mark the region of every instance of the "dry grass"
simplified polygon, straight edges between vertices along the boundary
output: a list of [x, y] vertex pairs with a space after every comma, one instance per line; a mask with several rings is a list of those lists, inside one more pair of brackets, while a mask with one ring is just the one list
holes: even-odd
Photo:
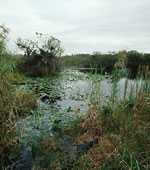
[[21, 117], [26, 116], [29, 114], [30, 114], [31, 110], [35, 109], [37, 106], [37, 100], [35, 94], [31, 92], [27, 92], [22, 90], [18, 90], [15, 92], [14, 101], [14, 112], [17, 117]]
[[7, 74], [0, 74], [0, 121], [0, 161], [0, 167], [2, 167], [2, 165], [9, 162], [9, 153], [16, 148], [17, 144], [18, 146], [19, 139], [16, 134], [16, 123], [19, 117], [25, 116], [26, 115], [30, 113], [31, 109], [34, 109], [36, 106], [36, 99], [32, 93], [23, 92], [19, 91], [15, 92], [14, 88], [12, 87], [11, 82], [7, 76]]
[[47, 154], [53, 150], [54, 152], [57, 148], [55, 141], [51, 138], [49, 138], [42, 140], [40, 143], [41, 149], [43, 153]]
[[[77, 163], [81, 164], [77, 166], [81, 166], [81, 170], [82, 168], [86, 168], [90, 170], [93, 169], [98, 170], [99, 168], [105, 160], [109, 158], [110, 156], [116, 152], [120, 141], [119, 137], [115, 135], [110, 136], [103, 133], [102, 121], [99, 113], [96, 107], [97, 106], [92, 106], [89, 110], [88, 114], [86, 118], [80, 125], [82, 129], [85, 129], [85, 132], [78, 135], [76, 139], [76, 143], [80, 144], [81, 143], [85, 143], [91, 141], [95, 139], [98, 139], [98, 143], [91, 148], [87, 153], [80, 157], [79, 162]], [[85, 164], [85, 167], [82, 167], [83, 163], [83, 161], [91, 162], [90, 163], [87, 168]]]
[[[76, 139], [76, 143], [83, 143], [94, 139], [98, 139], [98, 144], [94, 145], [88, 152], [80, 157], [74, 167], [74, 168], [91, 170], [92, 169], [99, 170], [101, 166], [101, 168], [105, 170], [109, 169], [126, 169], [131, 168], [131, 169], [135, 168], [145, 169], [150, 167], [150, 153], [148, 148], [150, 148], [150, 140], [149, 136], [150, 124], [150, 95], [143, 92], [139, 92], [138, 97], [135, 101], [133, 107], [129, 109], [125, 107], [126, 103], [122, 102], [116, 109], [112, 111], [113, 116], [109, 119], [116, 119], [118, 123], [117, 128], [119, 129], [116, 131], [115, 123], [111, 131], [104, 126], [110, 125], [107, 122], [108, 119], [103, 115], [103, 111], [98, 109], [93, 106], [90, 108], [89, 113], [87, 117], [81, 124], [81, 128], [85, 129], [85, 132], [78, 135]], [[102, 166], [106, 163], [108, 168]], [[123, 153], [125, 149], [127, 152]], [[87, 164], [84, 163], [87, 162]]]
[[100, 138], [102, 135], [103, 134], [102, 127], [101, 119], [97, 117], [99, 117], [99, 116], [97, 112], [97, 110], [96, 106], [91, 106], [88, 113], [87, 118], [82, 121], [80, 127], [83, 129], [85, 129], [85, 133], [83, 133], [79, 136], [77, 137], [76, 142], [79, 143], [84, 143], [94, 139]]
[[[5, 157], [8, 153], [8, 150], [13, 147], [15, 143], [16, 145], [16, 141], [14, 137], [15, 135], [15, 122], [11, 120], [11, 115], [13, 115], [13, 99], [12, 90], [8, 80], [5, 75], [2, 75], [1, 73], [0, 77], [1, 81], [0, 82], [0, 133], [1, 131], [0, 138], [0, 153], [1, 161], [4, 161]], [[3, 162], [1, 162], [2, 165]]]

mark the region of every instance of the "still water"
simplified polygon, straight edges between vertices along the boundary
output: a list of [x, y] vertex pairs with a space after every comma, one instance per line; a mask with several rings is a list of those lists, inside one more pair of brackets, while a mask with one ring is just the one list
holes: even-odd
[[[60, 74], [53, 77], [41, 78], [28, 79], [26, 84], [20, 87], [25, 90], [33, 90], [37, 95], [38, 108], [32, 114], [26, 118], [18, 122], [19, 132], [23, 143], [28, 144], [36, 143], [38, 140], [44, 136], [52, 135], [51, 129], [55, 120], [60, 120], [63, 126], [64, 126], [72, 121], [77, 117], [86, 114], [89, 108], [90, 104], [96, 103], [100, 105], [105, 105], [109, 100], [112, 96], [115, 97], [115, 101], [119, 102], [126, 97], [136, 95], [136, 93], [140, 88], [143, 82], [142, 80], [130, 80], [126, 78], [122, 78], [118, 80], [113, 81], [109, 75], [104, 76], [97, 74], [82, 73], [76, 70], [64, 70]], [[47, 97], [46, 101], [41, 101], [41, 97], [46, 95]]]

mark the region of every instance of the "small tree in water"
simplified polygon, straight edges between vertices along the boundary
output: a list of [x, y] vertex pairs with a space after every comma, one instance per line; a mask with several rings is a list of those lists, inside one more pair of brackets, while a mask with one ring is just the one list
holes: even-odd
[[36, 33], [36, 39], [34, 40], [23, 40], [19, 38], [17, 41], [17, 45], [23, 52], [24, 50], [24, 60], [20, 68], [25, 72], [26, 72], [31, 75], [36, 76], [40, 76], [47, 75], [53, 73], [59, 69], [60, 62], [59, 61], [59, 57], [62, 55], [63, 51], [63, 50], [61, 46], [61, 42], [57, 39], [51, 36], [44, 34], [40, 33]]

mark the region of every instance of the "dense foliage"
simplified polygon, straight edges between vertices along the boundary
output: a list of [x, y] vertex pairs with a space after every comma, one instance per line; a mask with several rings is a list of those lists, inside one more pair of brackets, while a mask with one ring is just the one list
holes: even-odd
[[51, 36], [42, 34], [40, 33], [36, 33], [36, 39], [34, 40], [23, 40], [19, 38], [17, 41], [17, 45], [20, 49], [24, 51], [24, 59], [22, 63], [20, 63], [19, 67], [22, 71], [34, 76], [40, 76], [47, 75], [51, 73], [53, 73], [59, 69], [59, 65], [60, 63], [58, 57], [60, 57], [63, 51], [62, 47], [61, 49], [60, 41], [57, 39]]
[[117, 53], [110, 53], [106, 54], [98, 53], [88, 54], [84, 54], [68, 55], [63, 57], [63, 62], [65, 66], [71, 66], [81, 68], [96, 68], [98, 71], [103, 72], [101, 71], [108, 72], [112, 72], [112, 71], [116, 66], [117, 65], [118, 67], [118, 62], [120, 65], [120, 61], [122, 62], [123, 60], [124, 64], [124, 68], [125, 67], [129, 70], [130, 74], [135, 75], [138, 73], [140, 67], [148, 67], [149, 70], [150, 68], [150, 54], [148, 53], [140, 53], [136, 51], [121, 51]]

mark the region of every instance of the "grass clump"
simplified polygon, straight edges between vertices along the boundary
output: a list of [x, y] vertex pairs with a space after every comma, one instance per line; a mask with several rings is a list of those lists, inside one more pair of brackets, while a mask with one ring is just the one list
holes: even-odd
[[31, 111], [32, 110], [36, 109], [37, 105], [37, 101], [36, 96], [33, 92], [27, 92], [24, 90], [18, 90], [15, 92], [14, 103], [14, 110], [15, 114], [19, 117], [27, 116]]

